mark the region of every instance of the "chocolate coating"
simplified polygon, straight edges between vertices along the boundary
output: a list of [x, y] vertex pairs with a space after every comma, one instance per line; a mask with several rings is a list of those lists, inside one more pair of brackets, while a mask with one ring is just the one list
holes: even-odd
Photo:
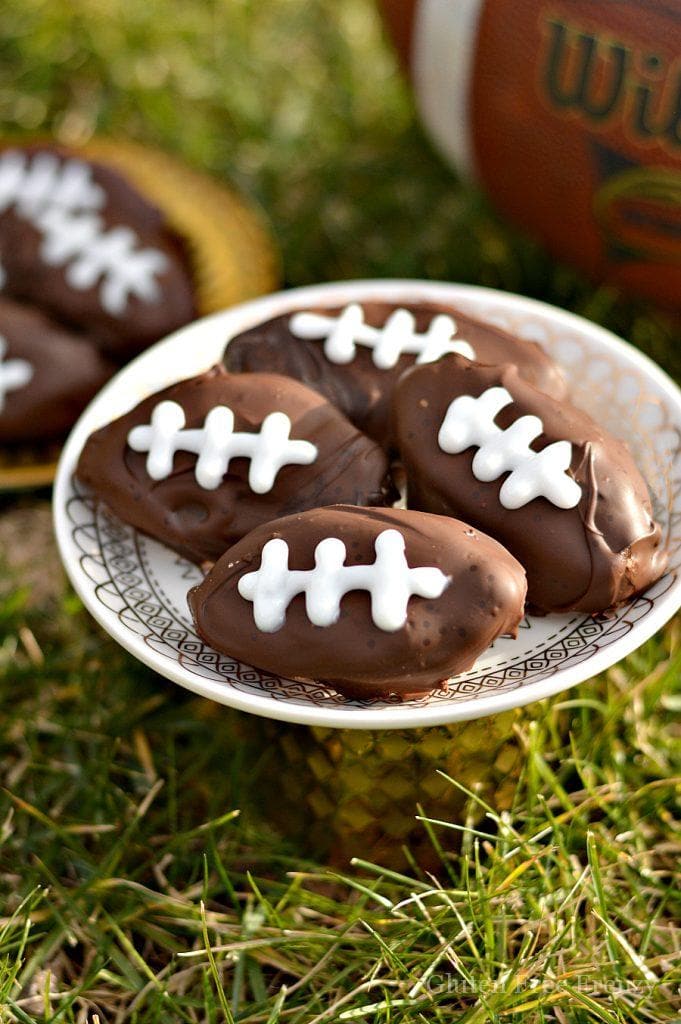
[[[229, 375], [221, 366], [148, 397], [128, 413], [91, 435], [84, 446], [77, 468], [77, 477], [99, 495], [117, 516], [196, 562], [213, 561], [252, 529], [275, 518], [317, 506], [345, 502], [359, 505], [380, 504], [394, 499], [385, 452], [358, 431], [320, 395], [296, 381], [271, 374]], [[184, 408], [187, 429], [202, 427], [209, 410], [224, 404], [234, 412], [234, 431], [258, 432], [265, 417], [274, 410], [287, 414], [291, 421], [291, 438], [311, 441], [318, 449], [317, 460], [310, 465], [286, 465], [279, 472], [270, 492], [256, 495], [248, 485], [249, 459], [234, 458], [218, 489], [204, 490], [195, 480], [196, 455], [182, 451], [176, 452], [171, 476], [154, 482], [146, 471], [146, 454], [133, 451], [126, 442], [131, 428], [148, 423], [154, 407], [163, 400], [174, 400]]]
[[[289, 313], [257, 326], [230, 340], [224, 355], [225, 364], [231, 372], [275, 372], [296, 378], [318, 391], [337, 407], [360, 429], [385, 447], [391, 447], [390, 408], [393, 389], [401, 374], [415, 363], [416, 356], [403, 354], [392, 369], [379, 369], [373, 364], [371, 350], [359, 347], [351, 363], [340, 364], [329, 361], [324, 354], [324, 341], [300, 339], [292, 334], [288, 325], [293, 314]], [[557, 366], [536, 343], [525, 341], [494, 326], [475, 320], [450, 307], [431, 303], [402, 304], [377, 302], [361, 302], [367, 324], [377, 327], [383, 326], [391, 313], [400, 307], [414, 314], [417, 332], [425, 331], [435, 315], [444, 314], [453, 317], [458, 327], [456, 340], [465, 340], [473, 347], [478, 361], [492, 364], [512, 362], [519, 367], [521, 375], [541, 389], [557, 397], [565, 395], [565, 382]], [[343, 307], [310, 309], [328, 315], [337, 315]]]
[[167, 259], [166, 269], [156, 274], [157, 296], [149, 301], [130, 294], [121, 316], [111, 315], [102, 305], [100, 293], [101, 278], [91, 287], [77, 288], [70, 282], [68, 269], [73, 259], [61, 265], [49, 265], [41, 255], [44, 234], [13, 203], [0, 213], [0, 259], [5, 275], [4, 292], [14, 298], [38, 306], [65, 325], [73, 325], [87, 333], [104, 349], [119, 356], [129, 356], [195, 318], [195, 308], [189, 263], [182, 242], [171, 230], [163, 213], [148, 201], [120, 174], [107, 166], [84, 159], [78, 154], [57, 146], [37, 144], [21, 147], [6, 145], [0, 149], [0, 156], [10, 150], [21, 152], [31, 159], [42, 152], [88, 164], [92, 170], [92, 180], [104, 190], [107, 200], [96, 213], [102, 219], [105, 230], [118, 227], [130, 228], [137, 236], [136, 249], [152, 248], [161, 252]]
[[[667, 557], [661, 546], [661, 529], [653, 520], [650, 495], [626, 445], [610, 435], [583, 412], [568, 403], [554, 400], [521, 379], [516, 368], [482, 366], [450, 354], [434, 364], [414, 368], [404, 375], [396, 388], [394, 409], [397, 439], [406, 471], [409, 507], [460, 517], [498, 539], [527, 569], [528, 599], [534, 609], [546, 612], [575, 610], [596, 613], [611, 609], [653, 583], [665, 570]], [[451, 401], [462, 394], [476, 397], [497, 384], [506, 388], [515, 401], [500, 412], [494, 421], [504, 429], [524, 414], [534, 414], [543, 421], [543, 433], [531, 447], [538, 451], [555, 441], [566, 440], [572, 443], [570, 474], [582, 486], [582, 499], [573, 509], [560, 509], [541, 496], [512, 511], [500, 505], [499, 491], [508, 474], [492, 482], [479, 482], [471, 472], [476, 447], [452, 456], [440, 449], [437, 435]]]
[[60, 436], [69, 428], [86, 405], [115, 371], [115, 366], [100, 353], [87, 338], [68, 331], [37, 310], [21, 305], [6, 298], [0, 298], [0, 336], [4, 338], [6, 347], [3, 362], [21, 360], [29, 363], [33, 374], [25, 385], [4, 391], [0, 419], [0, 442], [7, 443], [41, 440]]
[[[404, 510], [334, 506], [280, 519], [255, 529], [221, 557], [202, 583], [190, 591], [188, 599], [197, 629], [204, 640], [215, 648], [266, 671], [297, 679], [325, 680], [347, 697], [407, 696], [432, 690], [452, 675], [469, 669], [478, 657], [500, 634], [515, 634], [523, 613], [526, 580], [521, 566], [498, 543], [457, 520]], [[410, 567], [434, 566], [452, 579], [438, 599], [411, 596], [405, 626], [393, 633], [380, 630], [372, 621], [369, 593], [355, 590], [342, 597], [339, 619], [329, 627], [312, 626], [306, 614], [304, 596], [295, 596], [287, 608], [285, 625], [275, 633], [262, 633], [255, 627], [252, 603], [241, 596], [237, 588], [240, 577], [259, 568], [263, 546], [274, 537], [281, 537], [288, 543], [290, 569], [313, 569], [315, 545], [329, 536], [341, 539], [347, 548], [346, 565], [373, 563], [375, 537], [388, 528], [396, 529], [404, 536], [406, 557]]]

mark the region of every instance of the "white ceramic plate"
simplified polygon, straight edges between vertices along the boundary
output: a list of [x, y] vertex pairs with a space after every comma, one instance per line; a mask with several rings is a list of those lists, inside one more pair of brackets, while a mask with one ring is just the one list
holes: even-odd
[[[476, 287], [408, 281], [365, 281], [316, 286], [275, 294], [201, 320], [154, 346], [121, 371], [96, 397], [74, 428], [61, 457], [54, 492], [55, 531], [63, 560], [74, 587], [93, 616], [123, 647], [163, 676], [217, 702], [281, 720], [329, 726], [384, 729], [434, 725], [487, 715], [548, 697], [602, 671], [639, 646], [670, 618], [681, 604], [681, 392], [658, 367], [632, 347], [585, 320], [533, 300]], [[221, 356], [227, 339], [261, 321], [307, 305], [335, 305], [368, 299], [447, 302], [513, 330], [525, 338], [539, 341], [565, 370], [574, 400], [629, 444], [654, 496], [655, 511], [670, 551], [670, 571], [664, 578], [605, 621], [574, 613], [524, 619], [517, 640], [502, 638], [478, 660], [473, 669], [451, 680], [448, 690], [405, 703], [394, 700], [346, 701], [322, 684], [293, 682], [239, 663], [207, 647], [195, 634], [186, 603], [186, 591], [200, 579], [200, 571], [165, 547], [115, 519], [73, 480], [73, 471], [86, 438], [94, 430], [127, 411], [147, 395], [211, 367]]]

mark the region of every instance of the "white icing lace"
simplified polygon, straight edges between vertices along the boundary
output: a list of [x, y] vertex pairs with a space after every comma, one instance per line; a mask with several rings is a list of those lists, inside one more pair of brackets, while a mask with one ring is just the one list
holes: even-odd
[[398, 309], [392, 312], [381, 329], [365, 324], [363, 308], [357, 304], [349, 304], [337, 317], [308, 312], [300, 312], [293, 315], [289, 322], [290, 331], [297, 337], [314, 340], [325, 339], [324, 352], [328, 360], [337, 364], [347, 364], [354, 360], [358, 346], [371, 349], [373, 363], [379, 369], [389, 369], [395, 366], [402, 354], [417, 354], [416, 363], [432, 362], [448, 353], [457, 353], [471, 360], [476, 356], [470, 344], [461, 339], [453, 340], [457, 330], [456, 322], [449, 316], [440, 313], [433, 317], [426, 332], [422, 334], [415, 332], [415, 318], [408, 310]]
[[439, 446], [446, 453], [457, 454], [472, 446], [478, 448], [472, 463], [472, 473], [483, 483], [496, 480], [505, 472], [511, 471], [500, 490], [499, 501], [508, 510], [518, 509], [541, 495], [561, 509], [574, 508], [581, 500], [581, 486], [567, 474], [571, 462], [572, 448], [570, 441], [556, 441], [537, 453], [529, 445], [543, 433], [543, 423], [539, 417], [531, 415], [522, 416], [504, 431], [493, 421], [500, 411], [514, 401], [510, 393], [504, 387], [491, 387], [477, 398], [464, 395], [455, 399], [448, 408], [438, 435]]
[[405, 557], [405, 543], [402, 534], [394, 529], [386, 529], [375, 540], [375, 560], [372, 564], [345, 566], [346, 548], [340, 539], [332, 537], [322, 540], [315, 548], [315, 568], [311, 570], [290, 570], [288, 566], [289, 554], [288, 544], [280, 537], [267, 542], [262, 551], [260, 568], [241, 577], [237, 589], [243, 598], [253, 603], [254, 622], [259, 630], [270, 633], [277, 631], [284, 625], [288, 606], [296, 595], [304, 593], [307, 617], [314, 626], [327, 627], [338, 621], [342, 597], [352, 590], [367, 590], [371, 596], [371, 615], [374, 624], [383, 631], [394, 632], [406, 625], [408, 601], [413, 594], [432, 599], [441, 596], [451, 579], [435, 567], [410, 568]]
[[65, 275], [68, 285], [77, 290], [86, 290], [100, 284], [99, 295], [103, 310], [117, 318], [124, 314], [130, 299], [134, 297], [146, 302], [158, 301], [160, 295], [157, 276], [167, 268], [168, 258], [159, 250], [151, 248], [139, 249], [139, 238], [131, 228], [122, 225], [105, 230], [103, 218], [96, 212], [104, 206], [106, 199], [105, 191], [92, 180], [92, 168], [82, 161], [61, 159], [51, 153], [38, 153], [31, 156], [11, 150], [0, 155], [0, 213], [12, 206], [41, 232], [40, 257], [50, 266], [66, 266]]
[[7, 392], [19, 389], [27, 385], [33, 377], [33, 368], [29, 362], [20, 358], [4, 360], [7, 350], [7, 343], [5, 338], [0, 335], [0, 413], [4, 409]]
[[185, 451], [198, 455], [195, 471], [196, 482], [204, 489], [213, 490], [220, 485], [232, 459], [242, 457], [250, 459], [248, 482], [252, 492], [260, 494], [270, 492], [281, 468], [287, 464], [308, 465], [315, 461], [318, 451], [315, 445], [306, 440], [290, 440], [291, 420], [283, 412], [272, 412], [263, 421], [259, 433], [234, 432], [234, 413], [227, 406], [216, 406], [206, 416], [203, 428], [182, 430], [186, 422], [184, 410], [177, 402], [167, 400], [155, 405], [150, 424], [134, 427], [128, 434], [128, 444], [135, 451], [148, 453], [146, 468], [150, 477], [155, 480], [165, 479], [172, 473], [174, 456], [177, 451]]

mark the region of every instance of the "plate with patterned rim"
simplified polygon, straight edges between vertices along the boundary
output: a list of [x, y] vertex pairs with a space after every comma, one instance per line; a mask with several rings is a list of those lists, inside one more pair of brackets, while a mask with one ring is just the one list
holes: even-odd
[[[162, 676], [221, 704], [284, 721], [345, 728], [383, 729], [427, 726], [481, 717], [540, 700], [596, 675], [638, 647], [668, 620], [681, 605], [681, 391], [658, 366], [624, 341], [579, 317], [537, 301], [479, 287], [414, 281], [362, 281], [312, 286], [271, 295], [202, 319], [153, 346], [121, 371], [91, 403], [70, 435], [59, 464], [54, 493], [54, 520], [59, 549], [72, 584], [93, 616], [123, 647]], [[472, 669], [450, 680], [447, 688], [414, 700], [345, 700], [324, 683], [291, 681], [240, 663], [206, 646], [196, 634], [187, 606], [186, 591], [201, 579], [200, 570], [162, 545], [119, 521], [74, 479], [73, 471], [85, 440], [92, 431], [132, 408], [139, 400], [179, 380], [202, 372], [220, 360], [227, 339], [260, 322], [307, 305], [332, 306], [371, 300], [445, 302], [541, 343], [564, 369], [573, 399], [629, 444], [651, 490], [656, 515], [670, 553], [670, 570], [661, 580], [603, 620], [577, 613], [524, 618], [517, 639], [501, 638], [480, 657]]]

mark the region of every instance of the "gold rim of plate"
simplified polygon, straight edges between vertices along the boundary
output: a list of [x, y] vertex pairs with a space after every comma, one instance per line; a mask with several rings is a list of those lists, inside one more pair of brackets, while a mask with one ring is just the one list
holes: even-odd
[[55, 477], [61, 445], [57, 445], [32, 447], [24, 446], [16, 452], [4, 450], [0, 452], [0, 491], [14, 491], [40, 488], [51, 485]]

